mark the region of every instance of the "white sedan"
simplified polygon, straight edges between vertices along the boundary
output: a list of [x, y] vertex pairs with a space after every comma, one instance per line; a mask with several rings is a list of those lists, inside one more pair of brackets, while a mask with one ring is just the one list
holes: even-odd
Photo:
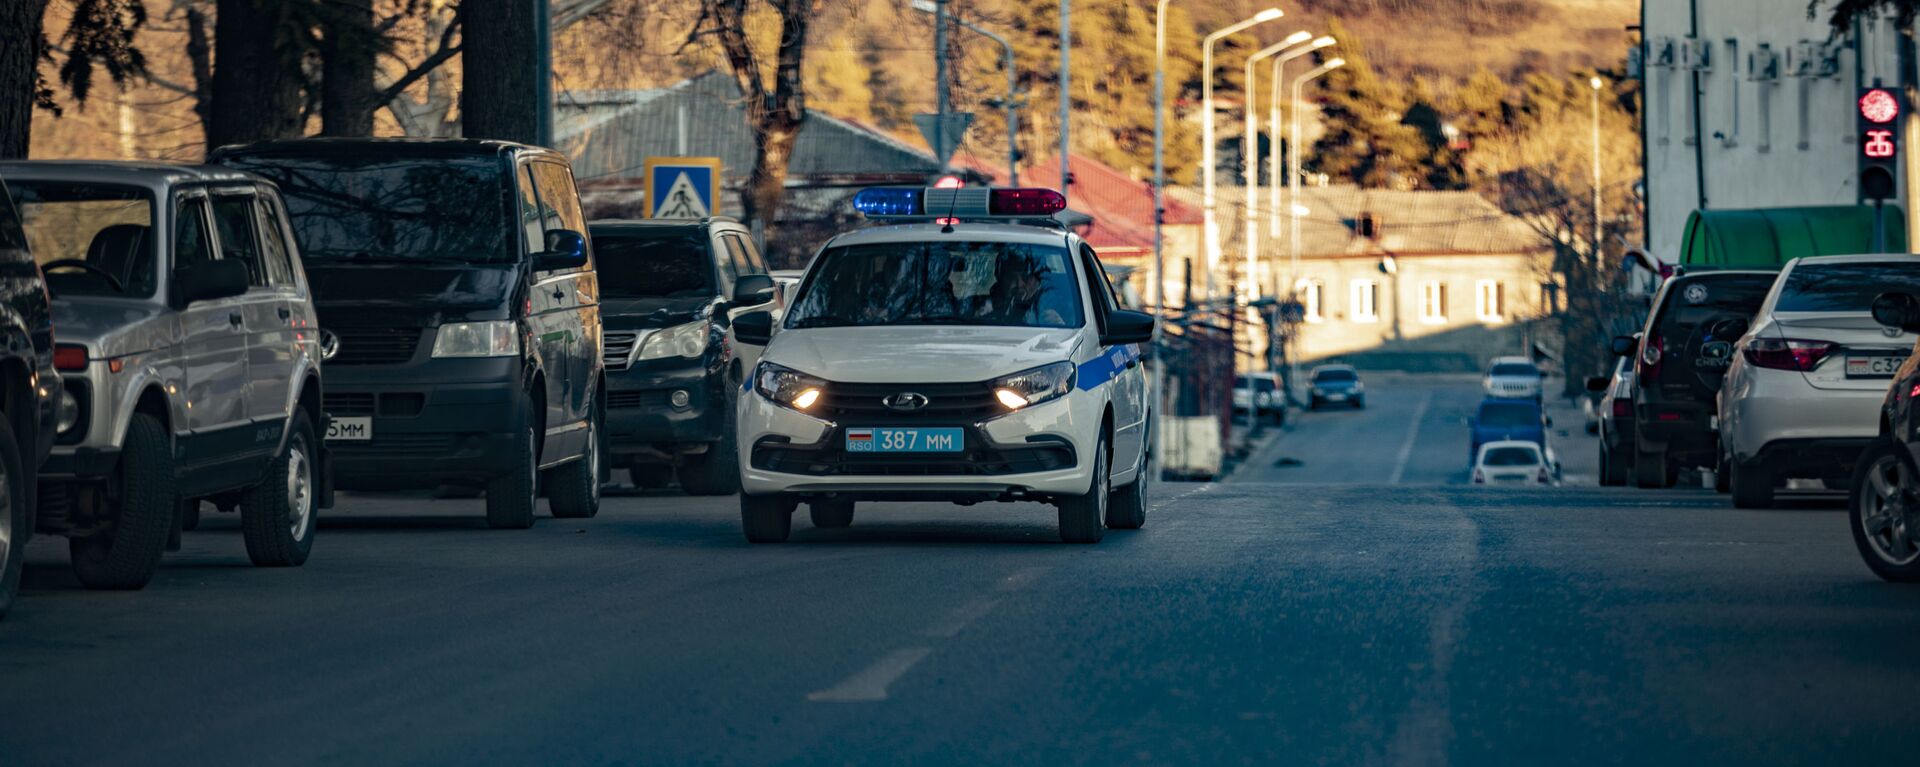
[[1487, 443], [1481, 446], [1472, 469], [1471, 482], [1477, 485], [1555, 485], [1558, 481], [1558, 472], [1550, 455], [1537, 443], [1530, 441], [1508, 440]]

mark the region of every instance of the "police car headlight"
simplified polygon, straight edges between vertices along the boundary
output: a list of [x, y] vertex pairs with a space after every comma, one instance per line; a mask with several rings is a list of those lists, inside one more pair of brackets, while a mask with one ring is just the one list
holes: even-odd
[[519, 354], [519, 337], [515, 321], [501, 321], [448, 323], [440, 326], [436, 334], [432, 358], [469, 358], [515, 356]]
[[805, 412], [815, 405], [824, 394], [825, 381], [773, 363], [762, 362], [756, 370], [754, 381], [755, 390], [762, 396], [775, 403]]
[[706, 319], [668, 328], [649, 334], [643, 344], [637, 357], [640, 361], [674, 357], [699, 358], [704, 354], [708, 342], [709, 324]]
[[1042, 403], [1065, 395], [1073, 389], [1076, 379], [1077, 368], [1073, 363], [1064, 361], [1017, 373], [995, 380], [992, 384], [996, 399], [1011, 411]]

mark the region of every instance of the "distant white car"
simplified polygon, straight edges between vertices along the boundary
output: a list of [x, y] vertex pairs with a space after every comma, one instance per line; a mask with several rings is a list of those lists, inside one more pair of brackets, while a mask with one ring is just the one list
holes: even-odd
[[1847, 487], [1856, 458], [1879, 431], [1883, 399], [1893, 377], [1908, 357], [1914, 339], [1898, 329], [1879, 326], [1869, 309], [1875, 296], [1893, 287], [1920, 284], [1920, 259], [1906, 254], [1802, 258], [1787, 263], [1746, 333], [1738, 339], [1717, 398], [1721, 472], [1738, 508], [1763, 508], [1771, 505], [1776, 488], [1789, 479], [1818, 479], [1835, 489]]
[[1558, 473], [1550, 456], [1536, 443], [1529, 441], [1510, 440], [1492, 442], [1482, 445], [1476, 457], [1471, 475], [1472, 483], [1478, 485], [1554, 485], [1558, 483]]
[[1483, 382], [1486, 394], [1491, 397], [1509, 399], [1540, 399], [1542, 395], [1542, 371], [1527, 357], [1495, 357]]

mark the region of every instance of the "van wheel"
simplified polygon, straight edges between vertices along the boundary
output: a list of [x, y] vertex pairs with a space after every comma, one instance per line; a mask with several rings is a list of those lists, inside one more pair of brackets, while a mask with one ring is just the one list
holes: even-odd
[[797, 506], [796, 501], [784, 495], [753, 495], [743, 493], [739, 495], [743, 533], [750, 543], [778, 543], [786, 541], [790, 536], [793, 512]]
[[1636, 446], [1634, 450], [1634, 461], [1633, 468], [1636, 484], [1639, 488], [1653, 489], [1670, 487], [1671, 483], [1666, 451], [1649, 451], [1640, 449]]
[[[298, 566], [306, 562], [312, 547], [316, 524], [316, 462], [313, 447], [315, 441], [308, 416], [303, 409], [296, 409], [284, 451], [271, 462], [265, 480], [244, 493], [240, 506], [244, 543], [253, 565], [264, 567]], [[197, 515], [198, 502], [192, 504]]]
[[692, 495], [730, 495], [740, 492], [740, 483], [734, 412], [734, 398], [730, 395], [720, 401], [723, 412], [718, 438], [704, 453], [683, 456], [675, 473], [683, 490]]
[[487, 522], [492, 529], [528, 529], [534, 524], [538, 472], [535, 425], [529, 423], [524, 426], [509, 461], [510, 469], [506, 474], [490, 479], [487, 485], [485, 502]]
[[1056, 502], [1059, 534], [1063, 541], [1069, 543], [1098, 543], [1104, 536], [1103, 519], [1106, 515], [1111, 495], [1111, 481], [1107, 442], [1103, 434], [1093, 449], [1092, 476], [1088, 493], [1083, 495], [1063, 498]]
[[172, 454], [166, 429], [157, 418], [143, 413], [134, 415], [128, 427], [117, 474], [106, 490], [106, 504], [114, 516], [110, 531], [69, 540], [70, 558], [77, 577], [86, 588], [127, 590], [144, 588], [157, 569], [172, 528], [177, 505]]
[[31, 527], [31, 510], [27, 504], [27, 485], [36, 480], [25, 470], [18, 445], [9, 424], [0, 418], [0, 617], [4, 617], [16, 596], [22, 577], [26, 539]]
[[1764, 509], [1772, 506], [1774, 494], [1773, 477], [1762, 466], [1752, 463], [1729, 461], [1730, 473], [1729, 481], [1733, 504], [1736, 508], [1749, 509]]
[[581, 458], [547, 471], [545, 477], [551, 513], [557, 518], [590, 518], [596, 515], [599, 508], [601, 495], [601, 473], [603, 449], [597, 415], [588, 419], [587, 452]]
[[810, 502], [809, 507], [811, 521], [815, 527], [827, 529], [842, 529], [850, 527], [853, 521], [855, 510], [855, 502], [847, 499], [824, 499]]

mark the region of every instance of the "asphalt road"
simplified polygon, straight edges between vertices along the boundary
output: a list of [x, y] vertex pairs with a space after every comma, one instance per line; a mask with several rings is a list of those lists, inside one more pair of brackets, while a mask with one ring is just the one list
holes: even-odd
[[[1418, 435], [1398, 486], [1368, 473], [1306, 492], [1275, 483], [1160, 484], [1147, 528], [1090, 547], [1055, 544], [1052, 510], [1038, 506], [864, 506], [852, 530], [820, 531], [799, 520], [791, 544], [749, 547], [740, 537], [734, 501], [659, 494], [613, 498], [593, 521], [541, 520], [533, 531], [485, 531], [476, 501], [343, 498], [303, 569], [251, 569], [231, 517], [212, 516], [143, 593], [86, 593], [70, 578], [57, 540], [31, 546], [26, 592], [0, 627], [0, 763], [11, 765], [498, 764], [1807, 764], [1911, 759], [1920, 590], [1880, 584], [1855, 557], [1841, 512], [1829, 505], [1740, 513], [1709, 492], [1574, 488], [1492, 491], [1450, 484], [1463, 461], [1464, 437]], [[1296, 471], [1345, 471], [1322, 456]], [[1394, 412], [1386, 396], [1362, 419]]]

